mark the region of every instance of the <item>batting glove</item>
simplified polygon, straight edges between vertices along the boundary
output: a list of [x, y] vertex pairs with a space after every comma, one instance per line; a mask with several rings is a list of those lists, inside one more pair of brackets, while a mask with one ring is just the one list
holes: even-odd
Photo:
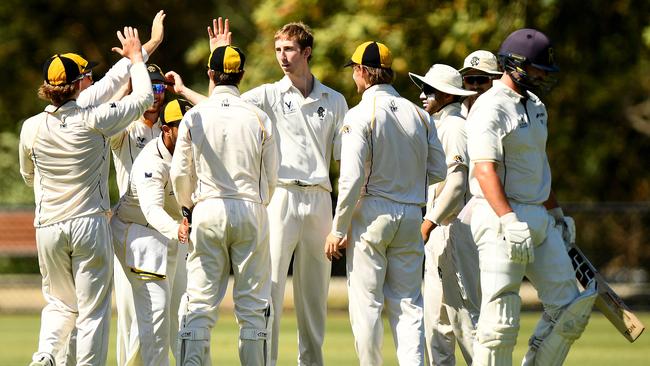
[[524, 264], [534, 262], [534, 250], [530, 231], [527, 223], [519, 221], [515, 213], [514, 212], [510, 212], [500, 217], [500, 219], [510, 259], [514, 262]]
[[563, 210], [559, 207], [557, 207], [552, 209], [548, 210], [549, 214], [555, 219], [555, 224], [559, 229], [566, 244], [571, 244], [575, 243], [576, 237], [576, 229], [575, 222], [573, 218], [569, 216], [564, 216]]

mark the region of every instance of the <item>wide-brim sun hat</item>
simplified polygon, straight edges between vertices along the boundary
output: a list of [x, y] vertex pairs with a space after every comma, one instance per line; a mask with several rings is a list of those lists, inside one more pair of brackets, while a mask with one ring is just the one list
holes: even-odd
[[434, 64], [424, 76], [419, 75], [409, 72], [409, 75], [412, 81], [421, 89], [424, 83], [435, 89], [448, 94], [462, 96], [468, 96], [475, 95], [477, 92], [468, 90], [462, 88], [463, 84], [462, 77], [459, 71], [450, 66], [442, 64]]

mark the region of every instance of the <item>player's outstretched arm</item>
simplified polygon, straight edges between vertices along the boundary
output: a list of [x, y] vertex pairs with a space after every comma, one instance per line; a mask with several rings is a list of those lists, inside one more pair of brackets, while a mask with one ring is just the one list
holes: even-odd
[[164, 10], [160, 10], [155, 16], [152, 23], [151, 34], [150, 40], [143, 45], [143, 47], [149, 56], [155, 51], [162, 42], [164, 37], [164, 20], [166, 16]]
[[184, 83], [180, 75], [174, 71], [170, 71], [165, 74], [165, 77], [168, 81], [174, 83], [171, 87], [174, 93], [179, 94], [189, 101], [195, 105], [209, 98], [208, 97], [197, 92], [184, 85]]

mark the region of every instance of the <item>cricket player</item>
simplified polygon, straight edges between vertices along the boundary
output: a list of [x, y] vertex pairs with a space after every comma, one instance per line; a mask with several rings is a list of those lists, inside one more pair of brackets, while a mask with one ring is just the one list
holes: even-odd
[[[136, 349], [126, 348], [125, 352], [128, 357], [124, 364], [161, 365], [169, 365], [170, 339], [176, 340], [175, 336], [171, 338], [170, 321], [178, 316], [169, 309], [178, 309], [178, 303], [171, 307], [171, 295], [179, 260], [184, 262], [184, 257], [179, 257], [179, 243], [186, 243], [189, 227], [187, 220], [182, 217], [181, 209], [174, 196], [169, 178], [169, 170], [178, 131], [178, 126], [185, 111], [191, 109], [191, 103], [181, 99], [175, 99], [166, 104], [161, 110], [160, 125], [163, 133], [148, 143], [135, 160], [130, 176], [129, 187], [115, 207], [111, 223], [115, 253], [118, 261], [129, 282], [131, 294], [115, 294], [124, 297], [131, 297], [136, 314], [135, 324], [136, 333], [130, 335], [138, 339], [130, 339], [127, 345]], [[172, 333], [177, 334], [178, 328]]]
[[463, 87], [467, 90], [474, 91], [477, 93], [463, 99], [461, 107], [461, 115], [466, 118], [472, 106], [478, 97], [491, 87], [493, 81], [501, 76], [503, 72], [499, 70], [497, 58], [491, 52], [483, 50], [478, 50], [469, 54], [464, 60], [463, 66], [459, 71], [463, 78]]
[[242, 98], [265, 111], [271, 119], [278, 141], [280, 155], [279, 182], [269, 207], [271, 259], [272, 269], [272, 298], [274, 311], [271, 365], [276, 365], [278, 356], [279, 333], [286, 282], [290, 263], [293, 255], [293, 292], [298, 331], [298, 365], [324, 365], [322, 347], [324, 339], [327, 308], [327, 298], [332, 264], [322, 256], [322, 249], [327, 235], [331, 230], [332, 209], [331, 194], [332, 188], [329, 177], [330, 159], [340, 160], [339, 131], [347, 109], [347, 103], [341, 94], [321, 83], [309, 70], [313, 47], [313, 36], [309, 27], [302, 23], [288, 23], [275, 33], [275, 52], [277, 61], [285, 75], [282, 79], [274, 83], [262, 85], [243, 94]]
[[510, 365], [519, 327], [521, 299], [518, 294], [522, 279], [525, 275], [535, 287], [544, 307], [544, 314], [529, 342], [529, 350], [523, 361], [523, 365], [562, 365], [572, 344], [584, 332], [596, 295], [595, 287], [591, 285], [581, 294], [578, 290], [573, 269], [554, 218], [547, 210], [558, 207], [551, 190], [551, 173], [545, 150], [548, 118], [546, 108], [535, 92], [547, 92], [552, 84], [551, 74], [558, 71], [550, 41], [546, 35], [534, 29], [520, 29], [510, 34], [501, 45], [498, 55], [504, 74], [489, 90], [479, 97], [471, 109], [466, 125], [470, 162], [470, 188], [477, 201], [472, 210], [471, 228], [479, 253], [482, 302], [475, 343], [473, 365]]
[[342, 129], [341, 170], [339, 181], [339, 195], [331, 231], [326, 240], [325, 253], [328, 259], [339, 258], [347, 235], [347, 270], [350, 319], [355, 340], [355, 346], [361, 365], [382, 365], [383, 328], [381, 314], [385, 303], [397, 350], [397, 357], [400, 365], [425, 365], [422, 298], [421, 292], [424, 251], [420, 228], [427, 184], [443, 181], [446, 173], [444, 152], [426, 112], [400, 96], [391, 85], [394, 78], [391, 53], [383, 43], [366, 42], [357, 47], [347, 66], [352, 66], [354, 79], [358, 92], [363, 94], [361, 102], [346, 114]]
[[34, 186], [36, 209], [35, 222], [39, 264], [43, 280], [43, 291], [47, 304], [43, 310], [38, 350], [33, 357], [32, 366], [55, 365], [54, 358], [67, 344], [70, 333], [76, 328], [76, 365], [104, 365], [106, 361], [110, 320], [110, 301], [113, 252], [107, 216], [109, 211], [108, 190], [108, 139], [125, 127], [152, 103], [151, 85], [145, 68], [137, 29], [126, 27], [117, 34], [123, 48], [112, 49], [131, 61], [130, 73], [134, 86], [133, 94], [120, 101], [101, 104], [95, 107], [80, 107], [75, 100], [92, 82], [86, 75], [90, 64], [79, 55], [54, 55], [44, 64], [44, 83], [39, 89], [39, 96], [51, 103], [43, 112], [25, 121], [21, 133], [19, 152], [21, 173], [26, 183]]
[[468, 199], [468, 171], [467, 140], [464, 126], [466, 121], [461, 115], [461, 97], [473, 97], [477, 93], [463, 89], [463, 81], [460, 73], [452, 67], [444, 64], [434, 64], [424, 76], [408, 73], [412, 81], [421, 89], [426, 111], [431, 115], [446, 156], [447, 174], [444, 181], [429, 186], [426, 212], [421, 228], [425, 244], [424, 309], [425, 335], [429, 365], [455, 365], [455, 341], [458, 341], [462, 353], [467, 364], [471, 365], [475, 326], [478, 320], [480, 301], [478, 281], [478, 253], [468, 223], [463, 223], [457, 216]]
[[217, 309], [226, 291], [230, 270], [234, 273], [233, 295], [237, 320], [239, 324], [239, 354], [242, 365], [266, 365], [268, 361], [267, 341], [269, 336], [271, 309], [271, 272], [269, 250], [269, 229], [266, 207], [275, 188], [277, 177], [277, 154], [271, 121], [262, 110], [242, 100], [238, 87], [244, 73], [245, 56], [238, 48], [227, 46], [216, 47], [210, 56], [208, 74], [216, 85], [209, 99], [201, 103], [186, 113], [181, 123], [170, 173], [175, 195], [180, 205], [192, 213], [191, 244], [187, 264], [188, 273], [187, 304], [182, 317], [179, 338], [181, 350], [177, 365], [210, 365], [210, 332], [217, 319]]

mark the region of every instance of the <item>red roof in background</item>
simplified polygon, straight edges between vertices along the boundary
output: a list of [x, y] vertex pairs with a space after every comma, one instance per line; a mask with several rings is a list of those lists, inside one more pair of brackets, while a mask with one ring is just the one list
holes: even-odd
[[0, 211], [0, 255], [31, 255], [36, 253], [35, 233], [35, 229], [33, 225], [34, 217], [34, 210], [28, 211]]

